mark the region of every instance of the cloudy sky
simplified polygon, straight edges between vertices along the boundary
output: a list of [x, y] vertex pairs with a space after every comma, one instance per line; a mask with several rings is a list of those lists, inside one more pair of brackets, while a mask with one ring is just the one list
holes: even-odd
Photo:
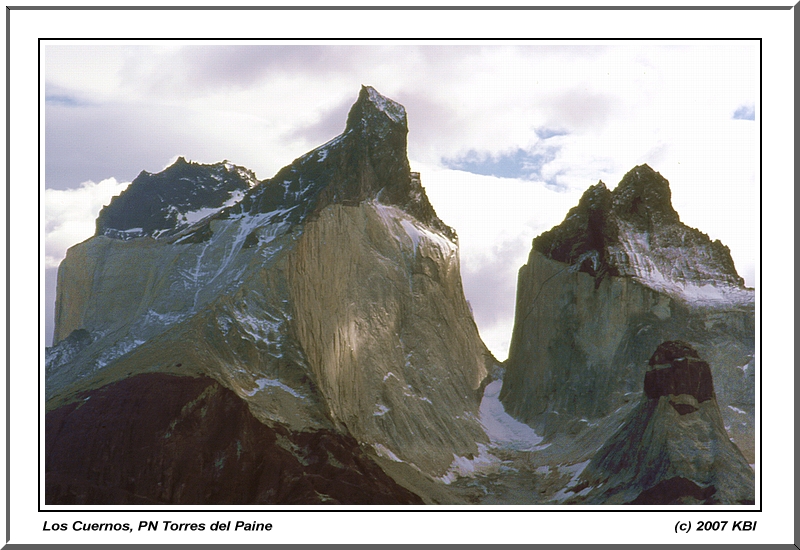
[[185, 44], [174, 42], [44, 45], [47, 342], [51, 342], [56, 270], [68, 247], [93, 235], [96, 212], [143, 170], [158, 172], [180, 156], [207, 164], [225, 159], [252, 169], [264, 180], [297, 157], [339, 134], [362, 83], [405, 105], [409, 121], [409, 157], [440, 217], [460, 234], [463, 285], [485, 342], [500, 360], [506, 358], [513, 320], [517, 269], [525, 263], [533, 237], [559, 223], [587, 187], [602, 180], [612, 189], [627, 171], [645, 162], [670, 180], [674, 205], [684, 222], [729, 245], [738, 270], [749, 286], [756, 286], [759, 231], [759, 45], [758, 41], [604, 42], [596, 44], [563, 42], [506, 44], [474, 43], [439, 45], [384, 44]]

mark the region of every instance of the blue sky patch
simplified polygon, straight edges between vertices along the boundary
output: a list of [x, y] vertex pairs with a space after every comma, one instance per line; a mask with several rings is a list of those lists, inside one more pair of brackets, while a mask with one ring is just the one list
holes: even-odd
[[548, 139], [552, 137], [567, 135], [570, 133], [565, 130], [561, 129], [557, 129], [541, 127], [534, 130], [536, 135], [541, 139], [544, 140]]
[[77, 106], [81, 104], [75, 97], [69, 95], [63, 94], [47, 94], [45, 97], [46, 103], [55, 105], [70, 106], [70, 107]]
[[451, 169], [460, 170], [476, 174], [499, 177], [542, 181], [541, 169], [544, 165], [555, 159], [559, 147], [538, 147], [531, 150], [526, 150], [521, 148], [511, 151], [493, 155], [485, 151], [470, 150], [465, 154], [455, 158], [443, 158], [442, 162], [444, 166]]
[[743, 105], [735, 110], [732, 118], [736, 120], [755, 120], [755, 114], [754, 105]]

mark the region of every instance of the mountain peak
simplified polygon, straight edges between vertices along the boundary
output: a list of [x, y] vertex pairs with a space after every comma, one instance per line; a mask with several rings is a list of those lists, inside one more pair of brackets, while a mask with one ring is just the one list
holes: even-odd
[[624, 176], [613, 192], [613, 207], [615, 214], [621, 218], [643, 228], [648, 228], [657, 223], [679, 223], [679, 216], [672, 206], [669, 182], [660, 174], [647, 165], [643, 164], [635, 167]]
[[[571, 265], [575, 269], [596, 277], [595, 285], [599, 285], [605, 275], [625, 275], [635, 277], [646, 284], [684, 296], [687, 283], [702, 285], [722, 283], [727, 286], [743, 287], [743, 281], [738, 275], [727, 247], [718, 242], [712, 242], [707, 235], [680, 222], [679, 216], [672, 206], [669, 181], [646, 164], [635, 167], [626, 174], [613, 191], [609, 191], [602, 181], [586, 190], [575, 207], [571, 209], [562, 223], [536, 237], [533, 242], [533, 249], [551, 259]], [[720, 295], [714, 299], [729, 299]]]
[[356, 101], [350, 109], [344, 133], [298, 158], [256, 189], [240, 205], [241, 212], [258, 213], [285, 211], [289, 222], [296, 223], [334, 203], [353, 206], [366, 201], [374, 201], [399, 207], [418, 219], [454, 238], [455, 233], [438, 218], [426, 195], [417, 173], [411, 173], [407, 155], [407, 133], [406, 110], [402, 105], [382, 95], [372, 87], [362, 86]]
[[407, 120], [405, 108], [400, 104], [382, 95], [374, 87], [362, 85], [358, 98], [349, 112], [345, 132], [358, 129], [365, 130], [374, 129], [381, 133], [387, 132], [393, 129], [400, 130], [404, 135], [407, 131]]

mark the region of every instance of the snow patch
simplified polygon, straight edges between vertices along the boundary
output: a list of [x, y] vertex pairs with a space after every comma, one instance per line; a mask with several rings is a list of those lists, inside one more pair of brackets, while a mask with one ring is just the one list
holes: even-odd
[[288, 386], [276, 379], [262, 378], [255, 381], [256, 383], [256, 388], [250, 391], [244, 391], [245, 395], [252, 397], [257, 393], [269, 387], [275, 387], [297, 398], [305, 399], [305, 397]]
[[379, 94], [374, 88], [367, 87], [369, 101], [378, 108], [378, 110], [386, 114], [393, 122], [402, 123], [406, 118], [406, 112], [404, 107], [400, 104]]
[[479, 410], [479, 420], [490, 440], [496, 446], [522, 451], [540, 450], [539, 445], [543, 438], [537, 434], [531, 427], [515, 419], [506, 412], [503, 405], [499, 399], [499, 394], [502, 387], [502, 380], [496, 380], [486, 386]]
[[740, 288], [730, 283], [720, 280], [724, 275], [718, 272], [704, 247], [660, 247], [656, 250], [651, 250], [650, 234], [637, 231], [629, 224], [620, 223], [619, 240], [622, 247], [610, 247], [609, 252], [616, 257], [616, 264], [623, 267], [624, 275], [631, 276], [635, 280], [648, 287], [688, 303], [698, 305], [743, 304], [754, 303], [754, 291]]
[[753, 358], [751, 358], [751, 360], [746, 364], [742, 366], [741, 366], [736, 367], [743, 371], [744, 374], [747, 374], [748, 369], [753, 365]]
[[220, 206], [216, 207], [208, 207], [186, 212], [180, 215], [181, 222], [190, 225], [198, 222], [212, 215], [217, 213], [223, 209], [232, 206], [242, 200], [245, 194], [243, 190], [235, 190], [231, 192], [229, 199]]
[[438, 480], [448, 485], [460, 477], [473, 477], [477, 474], [488, 473], [497, 470], [502, 461], [490, 453], [486, 445], [478, 444], [478, 454], [473, 456], [471, 459], [464, 456], [453, 455], [454, 459], [449, 468], [446, 474], [438, 478]]
[[585, 460], [587, 461], [566, 466], [559, 464], [557, 468], [559, 473], [563, 472], [569, 474], [571, 478], [568, 484], [552, 497], [553, 500], [560, 502], [575, 496], [583, 496], [589, 492], [593, 487], [588, 487], [577, 493], [570, 490], [578, 484], [579, 476], [590, 462], [590, 460]]
[[130, 339], [126, 338], [115, 344], [97, 358], [95, 362], [95, 368], [102, 368], [111, 362], [125, 355], [133, 350], [137, 347], [145, 343], [145, 340], [133, 338]]
[[379, 443], [374, 443], [376, 444], [371, 445], [378, 455], [379, 456], [389, 459], [396, 462], [405, 462], [396, 456], [393, 452], [383, 445]]
[[390, 409], [384, 405], [379, 403], [376, 407], [375, 411], [373, 412], [373, 416], [382, 416], [386, 414]]
[[[327, 142], [316, 148], [301, 156], [298, 160], [302, 161], [313, 158], [316, 154], [319, 157], [317, 162], [321, 162], [326, 159], [330, 151], [337, 146], [350, 131], [349, 131], [335, 137]], [[288, 189], [288, 185], [292, 182], [289, 179], [284, 182], [284, 187]]]
[[283, 322], [280, 318], [265, 311], [261, 311], [259, 318], [239, 309], [233, 311], [235, 319], [244, 332], [245, 332], [256, 340], [275, 343], [279, 341], [280, 331]]
[[449, 258], [457, 253], [457, 245], [441, 234], [426, 227], [420, 222], [399, 208], [373, 201], [369, 203], [380, 217], [395, 239], [401, 243], [411, 241], [415, 256], [421, 244], [431, 245], [440, 251], [445, 258]]
[[145, 233], [143, 228], [139, 227], [123, 230], [108, 228], [104, 229], [103, 235], [107, 237], [125, 241], [137, 238], [143, 237]]
[[182, 312], [159, 313], [150, 308], [142, 319], [142, 323], [146, 326], [154, 325], [169, 326], [178, 323], [187, 317], [188, 313]]
[[744, 411], [740, 409], [729, 405], [728, 408], [739, 414], [744, 414], [744, 415], [748, 414]]

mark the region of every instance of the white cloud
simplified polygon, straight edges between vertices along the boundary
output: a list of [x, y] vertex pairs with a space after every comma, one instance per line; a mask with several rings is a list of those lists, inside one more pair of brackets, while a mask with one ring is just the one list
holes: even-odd
[[439, 217], [447, 224], [455, 228], [459, 237], [461, 271], [466, 297], [470, 302], [483, 340], [499, 360], [506, 359], [513, 324], [518, 270], [527, 260], [533, 237], [561, 222], [569, 209], [577, 203], [581, 193], [577, 191], [557, 192], [538, 182], [479, 175], [453, 170], [447, 170], [411, 160], [412, 169], [421, 172], [422, 183]]
[[78, 188], [65, 190], [45, 189], [45, 264], [47, 268], [57, 268], [65, 256], [68, 248], [91, 237], [95, 231], [95, 221], [102, 207], [108, 204], [113, 196], [119, 195], [129, 184], [129, 182], [118, 183], [113, 177], [97, 183], [89, 181], [82, 183]]

